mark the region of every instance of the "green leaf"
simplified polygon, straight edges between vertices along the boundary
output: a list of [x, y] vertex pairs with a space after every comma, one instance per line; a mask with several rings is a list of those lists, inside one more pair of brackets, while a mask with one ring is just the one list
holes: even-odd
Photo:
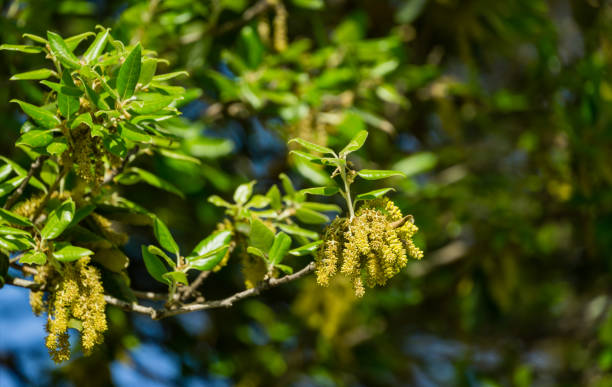
[[61, 235], [64, 230], [66, 229], [73, 219], [75, 211], [75, 205], [72, 199], [68, 199], [50, 213], [44, 227], [41, 232], [41, 237], [44, 239], [54, 239]]
[[14, 102], [19, 104], [22, 109], [34, 122], [43, 127], [47, 129], [51, 129], [56, 127], [60, 125], [60, 120], [52, 113], [44, 109], [39, 107], [19, 100], [14, 99], [9, 102]]
[[296, 215], [297, 219], [304, 223], [311, 224], [323, 224], [329, 222], [329, 218], [324, 214], [317, 212], [307, 208], [302, 208], [296, 209]]
[[234, 207], [234, 205], [226, 201], [217, 195], [213, 195], [208, 198], [208, 201], [218, 207], [222, 207], [229, 208]]
[[293, 138], [295, 139], [291, 139], [288, 143], [296, 142], [306, 148], [312, 151], [325, 154], [330, 154], [335, 156], [335, 152], [330, 148], [309, 142], [300, 138]]
[[64, 40], [68, 48], [72, 53], [76, 49], [81, 42], [91, 36], [94, 36], [95, 34], [94, 32], [88, 31], [89, 32], [82, 33], [71, 37]]
[[10, 164], [6, 164], [1, 167], [0, 168], [0, 182], [5, 180], [11, 173], [12, 172], [12, 168]]
[[277, 186], [273, 185], [268, 191], [266, 195], [270, 200], [270, 204], [272, 208], [276, 210], [280, 210], [282, 207], [282, 202], [280, 192]]
[[147, 249], [150, 253], [154, 254], [159, 257], [163, 258], [170, 267], [174, 268], [176, 267], [176, 263], [171, 259], [168, 256], [163, 250], [158, 247], [154, 245], [149, 245]]
[[192, 267], [202, 271], [211, 270], [218, 265], [228, 251], [232, 233], [229, 231], [225, 230], [223, 231], [216, 231], [203, 240], [195, 247], [190, 255], [186, 257], [187, 262], [189, 262]]
[[299, 191], [304, 194], [309, 194], [326, 196], [330, 196], [335, 194], [339, 192], [339, 188], [337, 187], [331, 186], [333, 187], [318, 187], [303, 189]]
[[0, 197], [2, 197], [8, 194], [17, 188], [26, 178], [26, 176], [17, 176], [1, 184], [0, 185]]
[[76, 129], [79, 125], [83, 124], [87, 126], [91, 129], [94, 126], [92, 118], [90, 113], [88, 111], [77, 116], [73, 121], [71, 125], [71, 129]]
[[46, 79], [52, 76], [57, 76], [56, 72], [49, 69], [38, 69], [40, 70], [35, 70], [17, 74], [13, 75], [9, 80], [41, 80]]
[[185, 140], [182, 145], [187, 154], [197, 157], [215, 158], [224, 156], [232, 152], [234, 148], [234, 144], [231, 140], [220, 138], [208, 138], [201, 135]]
[[172, 271], [174, 272], [169, 272], [162, 275], [162, 277], [171, 281], [184, 284], [184, 285], [188, 285], [188, 281], [185, 273], [180, 271]]
[[30, 39], [33, 41], [43, 44], [47, 44], [47, 40], [40, 36], [28, 33], [25, 33], [21, 36], [24, 38]]
[[7, 226], [0, 226], [0, 235], [19, 235], [31, 237], [30, 233], [24, 230]]
[[248, 246], [247, 249], [247, 253], [257, 256], [261, 258], [265, 261], [268, 259], [265, 253], [258, 248], [257, 248], [253, 246]]
[[279, 269], [285, 273], [286, 274], [292, 274], [293, 272], [293, 268], [287, 265], [281, 264], [276, 264], [275, 267]]
[[342, 210], [340, 207], [334, 204], [323, 203], [313, 202], [306, 202], [301, 204], [302, 208], [307, 208], [311, 210], [322, 212], [341, 212]]
[[138, 81], [141, 85], [146, 86], [152, 81], [156, 71], [158, 59], [154, 58], [143, 58], [141, 66], [141, 72]]
[[393, 168], [399, 170], [407, 176], [411, 176], [430, 170], [436, 166], [437, 162], [437, 157], [434, 153], [428, 152], [421, 152], [409, 156], [401, 160], [392, 166]]
[[16, 144], [22, 144], [27, 145], [33, 148], [44, 147], [50, 144], [53, 140], [53, 135], [51, 131], [47, 130], [36, 130], [31, 130], [25, 133], [17, 140]]
[[305, 229], [295, 225], [277, 224], [277, 227], [283, 231], [291, 235], [304, 237], [310, 239], [319, 239], [319, 234], [313, 231]]
[[392, 170], [374, 170], [364, 169], [357, 172], [359, 176], [367, 180], [377, 180], [387, 178], [393, 176], [400, 176], [405, 177], [405, 174], [401, 172]]
[[295, 192], [295, 190], [292, 183], [290, 179], [286, 174], [282, 173], [278, 176], [281, 180], [282, 185], [286, 195], [293, 196]]
[[153, 114], [161, 111], [179, 99], [183, 98], [171, 95], [166, 95], [158, 93], [143, 93], [137, 95], [137, 100], [133, 102], [129, 105], [129, 108], [139, 114]]
[[[57, 99], [57, 104], [61, 114], [67, 119], [70, 119], [73, 115], [79, 111], [80, 105], [79, 99], [77, 97], [64, 93], [60, 88]], [[67, 88], [76, 88], [71, 75], [69, 71], [64, 71], [62, 75], [61, 84]]]
[[384, 189], [380, 189], [361, 194], [356, 197], [354, 202], [356, 203], [360, 200], [369, 200], [378, 198], [383, 196], [389, 192], [395, 190], [392, 188], [382, 188]]
[[169, 284], [171, 281], [162, 276], [168, 271], [162, 261], [156, 256], [150, 253], [144, 245], [141, 246], [142, 256], [147, 270], [152, 277], [158, 281], [165, 284]]
[[[104, 132], [103, 139], [103, 143], [106, 149], [107, 149], [114, 155], [122, 158], [126, 156], [127, 150], [125, 142], [118, 134], [114, 133], [110, 133]], [[116, 177], [115, 180], [123, 184], [128, 184], [121, 181], [122, 175], [126, 174], [127, 171]], [[135, 168], [130, 169], [139, 178], [139, 172], [134, 172]], [[133, 184], [141, 180], [139, 179], [131, 183]], [[92, 133], [93, 136], [93, 130]]]
[[249, 234], [249, 245], [257, 248], [267, 253], [270, 249], [274, 241], [275, 236], [273, 231], [268, 228], [263, 222], [256, 218], [251, 221], [251, 228]]
[[241, 29], [238, 45], [240, 56], [245, 59], [250, 69], [256, 69], [261, 64], [263, 57], [264, 47], [256, 31], [249, 25], [247, 25]]
[[156, 148], [156, 151], [163, 156], [169, 158], [177, 160], [184, 161], [198, 165], [201, 165], [201, 161], [198, 159], [187, 155], [179, 151], [179, 152], [163, 148]]
[[23, 264], [32, 264], [43, 265], [47, 262], [47, 257], [45, 253], [41, 252], [37, 252], [32, 250], [26, 252], [19, 258], [19, 262]]
[[110, 29], [105, 29], [104, 31], [97, 33], [96, 37], [92, 43], [83, 55], [85, 62], [89, 64], [100, 56], [106, 46], [110, 32]]
[[60, 93], [71, 96], [78, 97], [82, 95], [83, 91], [76, 87], [70, 87], [56, 82], [52, 82], [44, 80], [39, 83], [43, 84], [59, 94]]
[[303, 256], [315, 253], [323, 242], [322, 240], [318, 240], [313, 242], [312, 242], [289, 251], [289, 254], [296, 256]]
[[314, 10], [319, 10], [323, 8], [324, 6], [324, 1], [322, 0], [292, 0], [292, 2], [295, 6]]
[[52, 54], [59, 60], [61, 64], [68, 68], [73, 69], [77, 69], [81, 66], [76, 56], [72, 52], [66, 43], [61, 36], [54, 32], [48, 31], [47, 36], [48, 43]]
[[0, 50], [15, 51], [17, 51], [23, 53], [31, 54], [35, 54], [43, 52], [43, 48], [38, 46], [21, 45], [7, 44], [3, 44], [1, 45], [0, 46]]
[[137, 83], [140, 76], [141, 68], [141, 47], [139, 42], [132, 50], [120, 68], [117, 78], [117, 90], [120, 100], [125, 100], [129, 98], [133, 95]]
[[368, 132], [366, 130], [362, 130], [355, 135], [351, 140], [340, 152], [340, 157], [346, 157], [350, 153], [356, 151], [361, 148], [364, 144], [368, 136]]
[[283, 232], [279, 232], [275, 237], [274, 242], [270, 250], [269, 254], [269, 258], [270, 262], [274, 265], [281, 263], [283, 259], [289, 250], [292, 242], [291, 238]]
[[148, 143], [152, 143], [153, 137], [137, 126], [128, 122], [121, 122], [119, 126], [120, 134], [124, 139], [135, 142]]
[[5, 209], [0, 208], [0, 219], [8, 223], [25, 227], [33, 227], [33, 223], [27, 218], [20, 215], [14, 213]]
[[[6, 163], [10, 165], [13, 170], [21, 177], [25, 177], [28, 172], [22, 167], [17, 163], [6, 157], [0, 155], [0, 160], [2, 160]], [[47, 189], [46, 187], [38, 178], [32, 177], [30, 180], [29, 184], [34, 187], [41, 190], [46, 193]]]
[[157, 240], [162, 247], [168, 251], [174, 254], [179, 254], [179, 248], [172, 235], [166, 225], [157, 217], [155, 217], [154, 222], [154, 233]]
[[94, 254], [94, 252], [85, 248], [71, 245], [67, 245], [53, 252], [53, 257], [59, 261], [64, 262], [69, 262], [77, 260], [83, 257], [88, 256]]
[[[181, 197], [184, 197], [183, 193], [177, 188], [172, 184], [160, 178], [145, 170], [139, 168], [133, 167], [128, 169], [123, 173], [116, 178], [116, 181], [123, 184], [133, 184], [141, 180], [153, 186], [167, 191], [175, 194]], [[136, 180], [129, 180], [132, 179], [136, 176]]]
[[242, 184], [238, 186], [233, 195], [233, 199], [237, 204], [241, 205], [245, 204], [252, 194], [253, 190], [253, 186], [255, 185], [256, 181], [250, 181], [252, 182]]
[[309, 162], [313, 162], [318, 164], [322, 164], [321, 159], [321, 158], [305, 152], [293, 150], [289, 152], [289, 153], [299, 157]]
[[176, 71], [178, 72], [174, 72], [163, 74], [162, 74], [152, 77], [152, 80], [157, 81], [166, 81], [183, 75], [189, 77], [189, 73], [186, 71]]
[[265, 207], [270, 204], [270, 200], [268, 197], [261, 195], [254, 195], [245, 205], [246, 208], [253, 208], [260, 209]]
[[[63, 154], [68, 148], [68, 146], [67, 141], [65, 137], [60, 137], [55, 139], [47, 146], [46, 150], [52, 155], [59, 156]], [[51, 184], [53, 183], [48, 183]]]

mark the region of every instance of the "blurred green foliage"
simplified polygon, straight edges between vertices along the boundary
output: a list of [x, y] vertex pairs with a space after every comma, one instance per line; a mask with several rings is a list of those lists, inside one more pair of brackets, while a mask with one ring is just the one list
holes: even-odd
[[[224, 310], [209, 312], [210, 325], [188, 330], [179, 318], [162, 321], [164, 335], [152, 335], [142, 328], [140, 318], [109, 310], [110, 332], [101, 351], [50, 372], [54, 383], [67, 382], [106, 385], [112, 381], [108, 365], [115, 360], [130, 362], [130, 349], [142, 343], [155, 343], [178, 358], [180, 375], [166, 383], [180, 385], [196, 376], [242, 386], [291, 385], [577, 385], [612, 386], [612, 317], [610, 287], [612, 279], [612, 159], [612, 6], [601, 0], [520, 0], [495, 2], [480, 0], [336, 0], [250, 1], [244, 0], [90, 1], [3, 1], [0, 31], [2, 43], [21, 44], [23, 32], [43, 35], [49, 29], [71, 37], [101, 24], [111, 27], [115, 38], [156, 50], [168, 63], [163, 72], [186, 69], [191, 77], [178, 79], [179, 84], [200, 90], [195, 101], [183, 108], [186, 152], [204, 160], [199, 166], [155, 155], [141, 162], [186, 194], [186, 201], [138, 185], [126, 187], [124, 193], [167, 220], [180, 244], [193, 244], [213, 228], [223, 212], [206, 201], [213, 194], [229, 199], [239, 183], [257, 178], [257, 192], [265, 192], [283, 171], [301, 186], [326, 183], [321, 171], [287, 157], [284, 141], [297, 135], [328, 146], [340, 146], [361, 129], [370, 129], [370, 140], [354, 161], [365, 168], [401, 170], [408, 178], [394, 180], [398, 189], [392, 198], [405, 213], [415, 214], [425, 252], [424, 262], [411, 265], [386, 288], [374, 289], [358, 302], [342, 282], [321, 289], [311, 277]], [[40, 102], [44, 95], [28, 81], [7, 81], [14, 74], [41, 67], [42, 57], [1, 54], [0, 116], [4, 125], [0, 140], [1, 154], [26, 162], [26, 156], [13, 148], [22, 118], [11, 98]], [[241, 287], [240, 267], [229, 265], [204, 286], [210, 299], [227, 293], [228, 283]], [[142, 265], [129, 267], [135, 289], [153, 288]], [[135, 228], [131, 239], [146, 241], [147, 231]], [[379, 187], [371, 182], [357, 182], [368, 190]], [[282, 36], [284, 14], [287, 37]]]

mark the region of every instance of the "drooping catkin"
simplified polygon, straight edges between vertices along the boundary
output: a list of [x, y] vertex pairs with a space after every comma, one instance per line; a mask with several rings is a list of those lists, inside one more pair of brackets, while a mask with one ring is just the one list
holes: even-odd
[[387, 198], [368, 201], [358, 210], [353, 219], [341, 218], [336, 218], [327, 228], [324, 235], [324, 242], [316, 253], [316, 268], [317, 282], [321, 285], [327, 285], [332, 277], [339, 271], [351, 280], [356, 296], [361, 297], [365, 292], [365, 286], [372, 287], [379, 285], [385, 285], [387, 281], [398, 273], [408, 262], [407, 256], [417, 259], [422, 259], [423, 253], [414, 243], [412, 238], [418, 229], [411, 220], [395, 228], [393, 223], [403, 218], [401, 211]]

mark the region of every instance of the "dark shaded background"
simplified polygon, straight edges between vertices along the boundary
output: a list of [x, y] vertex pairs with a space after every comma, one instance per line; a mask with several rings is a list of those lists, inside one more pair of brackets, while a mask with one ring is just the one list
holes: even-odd
[[[343, 283], [320, 289], [310, 277], [224, 310], [197, 313], [156, 322], [109, 308], [110, 329], [104, 345], [90, 357], [76, 356], [62, 367], [51, 364], [44, 349], [42, 321], [30, 314], [26, 290], [6, 287], [0, 291], [0, 385], [122, 385], [245, 386], [504, 385], [612, 385], [612, 316], [609, 312], [612, 262], [612, 159], [612, 6], [604, 0], [547, 1], [427, 0], [326, 1], [323, 11], [300, 7], [317, 1], [287, 1], [289, 41], [309, 38], [311, 55], [289, 64], [268, 47], [251, 70], [288, 68], [310, 74], [306, 82], [289, 87], [297, 101], [270, 103], [260, 108], [244, 95], [235, 96], [231, 83], [249, 78], [232, 67], [231, 53], [248, 57], [253, 47], [243, 47], [241, 23], [228, 29], [254, 1], [2, 1], [1, 42], [20, 44], [22, 32], [44, 35], [47, 29], [69, 36], [91, 30], [97, 23], [112, 27], [114, 36], [126, 42], [138, 40], [170, 61], [167, 71], [186, 69], [192, 75], [179, 83], [202, 90], [202, 96], [182, 109], [198, 139], [203, 166], [190, 168], [151, 157], [140, 162], [185, 191], [186, 200], [139, 185], [124, 188], [125, 195], [165, 218], [182, 244], [191, 246], [214, 228], [223, 213], [205, 201], [211, 193], [229, 197], [237, 184], [256, 177], [258, 192], [265, 192], [284, 170], [301, 186], [313, 185], [287, 156], [286, 139], [302, 133], [286, 105], [304, 106], [315, 114], [346, 112], [340, 125], [327, 125], [323, 141], [335, 147], [364, 125], [371, 131], [368, 145], [353, 161], [363, 166], [401, 169], [410, 177], [392, 181], [398, 189], [393, 198], [403, 211], [415, 216], [425, 254], [424, 262], [412, 263], [385, 288], [371, 290], [358, 302]], [[25, 155], [14, 147], [22, 118], [10, 99], [41, 100], [41, 89], [32, 82], [8, 82], [10, 74], [35, 69], [45, 62], [37, 56], [5, 52], [0, 54], [0, 153], [26, 163]], [[129, 271], [136, 289], [156, 289], [138, 258], [139, 245], [151, 241], [150, 229], [134, 229], [125, 251], [133, 260]], [[212, 299], [241, 288], [240, 266], [231, 264], [206, 283], [206, 294]], [[353, 100], [332, 110], [324, 99], [352, 92]], [[374, 66], [391, 61], [395, 68], [380, 78], [369, 75]], [[233, 143], [233, 150], [219, 152], [218, 144]], [[255, 94], [266, 92], [265, 82], [255, 88]], [[291, 264], [301, 266], [307, 261], [295, 259]], [[224, 77], [231, 85], [222, 85], [217, 77]], [[272, 77], [284, 82], [282, 71]], [[273, 9], [261, 14], [273, 19]], [[257, 17], [247, 24], [256, 29]]]

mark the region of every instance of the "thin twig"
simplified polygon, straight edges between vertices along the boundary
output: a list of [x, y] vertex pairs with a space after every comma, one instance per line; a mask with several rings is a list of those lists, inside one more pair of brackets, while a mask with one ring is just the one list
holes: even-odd
[[3, 207], [5, 209], [10, 209], [12, 206], [19, 198], [22, 195], [25, 188], [35, 173], [41, 168], [43, 163], [43, 162], [49, 157], [45, 155], [41, 155], [32, 163], [26, 177], [15, 191], [11, 195], [7, 200]]
[[137, 291], [133, 290], [133, 294], [138, 298], [143, 299], [157, 301], [167, 300], [168, 296], [168, 294], [162, 293], [149, 292], [141, 291]]
[[[111, 305], [118, 307], [128, 312], [133, 312], [148, 315], [153, 319], [159, 319], [196, 311], [223, 307], [227, 308], [232, 306], [235, 303], [243, 299], [257, 295], [264, 290], [294, 281], [307, 275], [313, 271], [315, 267], [314, 262], [312, 262], [296, 273], [278, 278], [272, 278], [262, 282], [253, 288], [242, 291], [223, 299], [185, 305], [183, 305], [175, 309], [170, 309], [162, 308], [158, 309], [153, 307], [124, 301], [108, 295], [104, 296], [106, 302]], [[30, 289], [38, 289], [40, 285], [33, 281], [8, 276], [7, 283], [12, 285]]]
[[207, 278], [211, 273], [210, 269], [207, 271], [202, 271], [194, 281], [189, 285], [181, 289], [181, 299], [186, 300], [194, 293]]

